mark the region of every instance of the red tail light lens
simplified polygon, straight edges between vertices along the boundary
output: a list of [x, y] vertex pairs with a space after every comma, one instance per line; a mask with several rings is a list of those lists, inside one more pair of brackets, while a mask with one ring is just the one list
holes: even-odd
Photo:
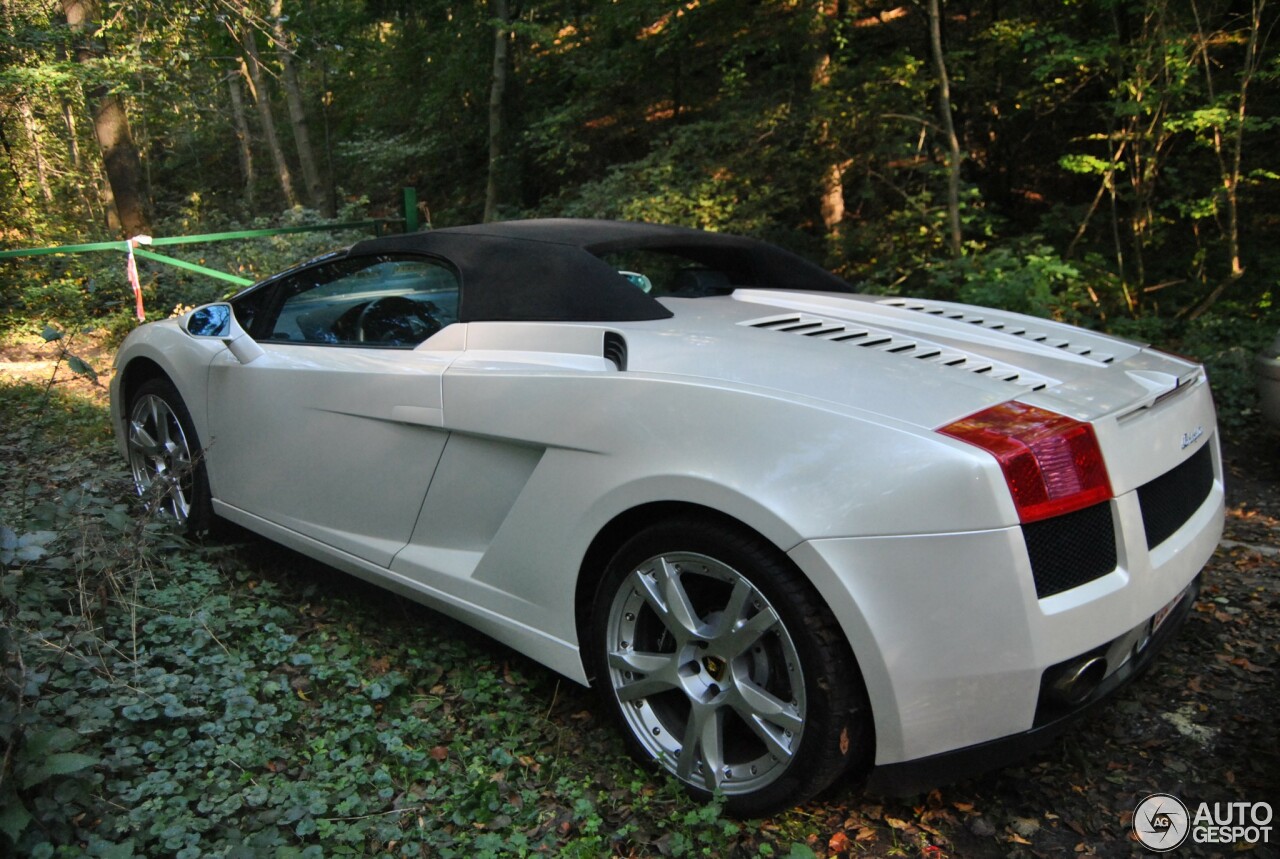
[[939, 429], [940, 433], [974, 445], [992, 454], [999, 462], [1022, 522], [1027, 523], [1075, 511], [1112, 498], [1112, 493], [1106, 467], [1092, 427], [1063, 415], [1015, 402], [1007, 402], [976, 413]]

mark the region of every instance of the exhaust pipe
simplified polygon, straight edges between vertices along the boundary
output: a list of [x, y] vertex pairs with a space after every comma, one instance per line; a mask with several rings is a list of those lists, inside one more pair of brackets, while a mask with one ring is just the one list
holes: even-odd
[[1107, 660], [1101, 656], [1086, 656], [1065, 665], [1049, 687], [1049, 691], [1054, 699], [1069, 706], [1077, 706], [1088, 699], [1106, 676]]

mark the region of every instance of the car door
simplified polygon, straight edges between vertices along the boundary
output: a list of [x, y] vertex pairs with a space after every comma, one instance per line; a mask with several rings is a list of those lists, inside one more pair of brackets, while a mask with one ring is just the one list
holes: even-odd
[[233, 302], [241, 322], [265, 353], [246, 365], [224, 351], [211, 363], [209, 385], [210, 438], [206, 441], [213, 494], [219, 502], [385, 567], [409, 539], [448, 434], [443, 428], [442, 376], [457, 352], [431, 349], [433, 336], [456, 320], [458, 281], [453, 269], [441, 262], [423, 257], [375, 256], [333, 260], [303, 269]]

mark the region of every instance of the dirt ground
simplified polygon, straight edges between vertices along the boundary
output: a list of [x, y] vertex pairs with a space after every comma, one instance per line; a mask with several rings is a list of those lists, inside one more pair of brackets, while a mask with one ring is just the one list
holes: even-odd
[[[1280, 435], [1258, 432], [1224, 443], [1229, 509], [1222, 544], [1206, 569], [1201, 597], [1188, 622], [1146, 675], [1051, 746], [1019, 765], [943, 788], [911, 801], [870, 796], [849, 788], [804, 808], [822, 836], [810, 836], [809, 845], [816, 855], [922, 855], [935, 859], [951, 856], [1128, 856], [1146, 853], [1131, 833], [1130, 822], [1138, 802], [1151, 793], [1172, 793], [1188, 804], [1266, 801], [1280, 809], [1280, 686], [1276, 677], [1280, 662]], [[0, 342], [0, 381], [47, 382], [57, 360], [58, 344], [34, 339]], [[88, 362], [100, 376], [96, 382], [69, 373], [63, 360], [57, 387], [105, 404], [111, 354], [100, 342], [70, 342], [70, 351]], [[1171, 855], [1224, 856], [1244, 852], [1252, 856], [1280, 856], [1280, 818], [1276, 816], [1268, 844], [1185, 844]]]
[[[77, 335], [72, 333], [59, 340], [47, 342], [37, 336], [6, 335], [0, 342], [0, 382], [22, 382], [41, 385], [47, 384], [52, 376], [58, 388], [105, 405], [107, 401], [107, 386], [112, 370], [114, 351], [99, 334]], [[96, 380], [89, 376], [76, 374], [70, 370], [62, 353], [65, 347], [66, 352], [83, 360], [96, 373]], [[56, 366], [58, 375], [53, 375]]]

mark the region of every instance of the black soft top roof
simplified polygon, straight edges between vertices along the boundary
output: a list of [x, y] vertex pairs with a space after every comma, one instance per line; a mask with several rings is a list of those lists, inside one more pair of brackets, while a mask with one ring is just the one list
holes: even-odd
[[724, 272], [733, 286], [849, 292], [848, 283], [798, 256], [762, 241], [679, 227], [584, 219], [548, 219], [503, 222], [363, 240], [350, 248], [349, 255], [418, 253], [440, 257], [455, 266], [462, 281], [459, 321], [637, 321], [667, 318], [673, 314], [653, 297], [641, 291], [600, 258], [601, 254], [638, 250], [665, 252], [685, 257], [698, 265]]

